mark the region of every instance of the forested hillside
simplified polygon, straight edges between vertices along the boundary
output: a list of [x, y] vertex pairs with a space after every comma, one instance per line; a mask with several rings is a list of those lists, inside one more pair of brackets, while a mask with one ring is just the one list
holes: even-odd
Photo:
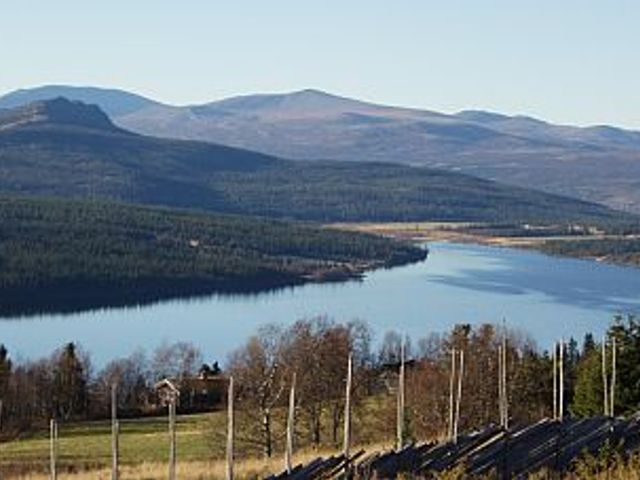
[[60, 96], [98, 105], [122, 128], [146, 135], [212, 142], [259, 151], [281, 157], [311, 161], [321, 159], [367, 162], [373, 161], [425, 166], [463, 173], [500, 182], [603, 203], [612, 207], [640, 212], [640, 133], [604, 125], [583, 128], [551, 123], [524, 115], [509, 116], [485, 111], [472, 110], [451, 114], [426, 110], [379, 105], [338, 96], [316, 90], [305, 90], [281, 94], [262, 94], [233, 97], [201, 105], [175, 106], [163, 104], [125, 91], [59, 86], [45, 87], [17, 91], [0, 98], [0, 108], [11, 108]]
[[333, 231], [314, 226], [246, 217], [199, 214], [165, 209], [73, 200], [37, 200], [0, 197], [0, 315], [52, 310], [59, 311], [111, 305], [134, 304], [170, 297], [224, 291], [248, 291], [297, 284], [312, 280], [343, 279], [357, 276], [368, 268], [400, 264], [425, 258], [426, 252], [416, 247], [373, 236]]
[[249, 151], [205, 143], [165, 140], [136, 135], [114, 127], [97, 108], [61, 99], [23, 107], [0, 115], [0, 193], [95, 198], [128, 202], [192, 208], [212, 211], [318, 221], [403, 221], [426, 220], [491, 221], [529, 221], [588, 220], [617, 218], [620, 214], [600, 205], [510, 186], [442, 170], [378, 163], [334, 162], [329, 161], [307, 162], [285, 160]]
[[584, 258], [593, 258], [604, 261], [623, 264], [640, 266], [640, 239], [636, 236], [628, 238], [581, 239], [570, 241], [548, 241], [541, 245], [541, 250], [554, 254]]

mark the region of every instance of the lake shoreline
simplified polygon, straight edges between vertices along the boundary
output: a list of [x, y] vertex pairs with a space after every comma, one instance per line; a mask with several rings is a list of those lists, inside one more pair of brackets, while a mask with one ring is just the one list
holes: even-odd
[[95, 364], [102, 365], [115, 356], [126, 356], [140, 349], [149, 351], [166, 341], [192, 342], [202, 350], [207, 358], [215, 360], [223, 359], [246, 340], [248, 333], [266, 325], [290, 325], [299, 320], [321, 317], [341, 322], [364, 321], [377, 332], [377, 343], [388, 330], [404, 331], [417, 337], [449, 330], [452, 325], [463, 323], [475, 324], [501, 322], [505, 317], [513, 328], [526, 328], [537, 345], [548, 345], [561, 336], [584, 335], [587, 331], [599, 336], [615, 314], [640, 312], [640, 270], [541, 254], [532, 250], [514, 249], [447, 242], [431, 242], [427, 260], [402, 267], [374, 270], [365, 274], [361, 281], [312, 283], [255, 294], [216, 294], [197, 297], [165, 300], [141, 307], [109, 308], [65, 314], [48, 314], [21, 319], [9, 318], [0, 321], [0, 339], [14, 354], [27, 358], [37, 358], [69, 342], [75, 342], [93, 353]]
[[554, 249], [555, 245], [579, 246], [581, 242], [620, 242], [630, 240], [635, 241], [640, 239], [639, 235], [631, 235], [627, 236], [602, 234], [560, 235], [511, 236], [483, 233], [482, 224], [461, 222], [391, 222], [389, 223], [339, 223], [326, 225], [326, 228], [381, 235], [390, 238], [417, 243], [444, 242], [519, 249], [533, 251], [562, 258], [571, 258], [618, 266], [634, 268], [640, 268], [640, 258], [629, 259], [620, 255], [604, 255], [586, 254], [579, 249]]
[[362, 281], [367, 273], [378, 270], [405, 266], [424, 261], [428, 255], [428, 250], [423, 247], [414, 249], [410, 254], [396, 255], [387, 260], [350, 262], [326, 262], [325, 266], [317, 265], [298, 275], [265, 275], [253, 277], [230, 278], [214, 281], [205, 278], [155, 279], [133, 281], [129, 283], [92, 282], [85, 281], [69, 282], [21, 288], [20, 287], [0, 289], [0, 320], [21, 319], [50, 314], [71, 314], [94, 310], [145, 307], [166, 301], [183, 300], [195, 300], [215, 295], [258, 295], [311, 284], [343, 283], [354, 281]]

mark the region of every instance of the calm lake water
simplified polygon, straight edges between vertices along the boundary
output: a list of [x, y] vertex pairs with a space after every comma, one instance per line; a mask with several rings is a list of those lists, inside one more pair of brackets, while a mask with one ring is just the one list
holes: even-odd
[[417, 338], [432, 332], [445, 332], [456, 323], [498, 322], [505, 317], [510, 326], [519, 328], [531, 334], [541, 348], [546, 348], [559, 336], [580, 338], [588, 331], [598, 335], [603, 333], [614, 313], [640, 313], [640, 269], [617, 267], [594, 262], [559, 258], [513, 249], [443, 243], [431, 243], [429, 259], [418, 264], [369, 273], [363, 281], [334, 284], [314, 284], [255, 295], [216, 295], [195, 300], [171, 301], [143, 307], [102, 310], [76, 314], [50, 315], [0, 321], [0, 343], [6, 344], [15, 358], [33, 358], [48, 354], [66, 342], [77, 341], [92, 353], [94, 363], [100, 366], [113, 357], [126, 355], [141, 347], [149, 351], [165, 341], [190, 341], [200, 347], [208, 360], [222, 360], [260, 326], [269, 323], [289, 324], [303, 317], [326, 315], [338, 321], [357, 319], [367, 320], [380, 340], [387, 330], [394, 329]]

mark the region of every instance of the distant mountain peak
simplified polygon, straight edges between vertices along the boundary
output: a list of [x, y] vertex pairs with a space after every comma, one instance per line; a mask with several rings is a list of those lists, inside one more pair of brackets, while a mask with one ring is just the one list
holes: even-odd
[[137, 94], [117, 89], [96, 87], [88, 87], [65, 85], [44, 85], [37, 87], [16, 90], [0, 97], [0, 108], [9, 109], [14, 108], [38, 101], [49, 100], [61, 97], [86, 103], [98, 105], [111, 118], [136, 112], [146, 108], [162, 105], [150, 99]]
[[0, 112], [0, 129], [6, 129], [23, 126], [49, 124], [73, 126], [94, 129], [114, 131], [121, 131], [111, 121], [107, 115], [96, 105], [90, 105], [77, 101], [72, 101], [62, 97], [58, 97], [50, 100], [36, 101], [20, 107]]
[[343, 116], [356, 114], [360, 115], [383, 116], [387, 114], [397, 115], [406, 115], [408, 110], [399, 109], [395, 111], [386, 107], [363, 101], [337, 95], [313, 88], [308, 88], [290, 92], [247, 95], [228, 98], [201, 106], [190, 107], [193, 113], [204, 115], [210, 115], [219, 118], [230, 115], [246, 118], [261, 119], [266, 121], [291, 120], [307, 120], [323, 118], [339, 118]]

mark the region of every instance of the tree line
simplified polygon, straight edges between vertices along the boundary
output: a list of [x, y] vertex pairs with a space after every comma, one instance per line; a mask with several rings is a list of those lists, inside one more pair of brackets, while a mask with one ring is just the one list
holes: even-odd
[[[499, 383], [499, 348], [506, 339], [508, 413], [510, 425], [523, 425], [553, 415], [553, 349], [541, 350], [525, 332], [499, 325], [456, 325], [450, 332], [411, 339], [390, 331], [379, 341], [374, 340], [374, 331], [363, 321], [339, 323], [323, 317], [300, 320], [290, 326], [269, 325], [262, 328], [228, 357], [222, 374], [235, 377], [238, 438], [245, 448], [269, 457], [283, 446], [289, 393], [293, 381], [296, 388], [296, 444], [301, 445], [337, 445], [341, 442], [347, 358], [353, 356], [353, 386], [352, 401], [354, 441], [365, 443], [383, 442], [394, 438], [396, 427], [396, 394], [401, 349], [404, 343], [406, 366], [406, 404], [404, 430], [408, 440], [435, 439], [446, 435], [448, 424], [452, 349], [465, 352], [460, 419], [460, 431], [469, 431], [500, 423], [498, 399]], [[41, 427], [52, 416], [64, 421], [105, 418], [109, 416], [111, 384], [118, 384], [118, 406], [121, 416], [165, 413], [163, 409], [149, 410], [154, 401], [154, 382], [162, 378], [186, 378], [218, 367], [202, 364], [202, 353], [190, 343], [162, 345], [148, 358], [142, 351], [110, 362], [97, 372], [93, 367], [89, 353], [70, 343], [43, 360], [16, 363], [5, 347], [0, 347], [0, 429], [7, 436]], [[612, 378], [610, 354], [614, 338], [616, 346], [615, 415], [634, 413], [640, 408], [640, 322], [635, 316], [615, 317], [604, 338], [598, 341], [589, 333], [580, 342], [571, 338], [563, 346], [564, 400], [568, 416], [602, 415], [605, 386], [602, 368], [604, 351], [607, 377]]]
[[[348, 356], [352, 354], [354, 369], [352, 404], [354, 422], [353, 433], [356, 442], [377, 443], [392, 440], [396, 432], [397, 409], [396, 396], [401, 350], [404, 342], [406, 361], [404, 429], [408, 441], [441, 438], [447, 434], [452, 370], [451, 353], [454, 349], [465, 353], [460, 418], [460, 431], [470, 431], [500, 424], [499, 389], [499, 348], [506, 339], [507, 390], [509, 425], [524, 425], [553, 415], [554, 380], [553, 375], [553, 349], [541, 350], [525, 332], [499, 325], [458, 325], [446, 334], [431, 334], [419, 339], [404, 337], [396, 332], [388, 332], [380, 342], [374, 342], [372, 330], [364, 322], [336, 323], [323, 317], [300, 321], [289, 327], [266, 326], [230, 357], [227, 370], [237, 384], [240, 425], [239, 440], [268, 457], [283, 444], [289, 390], [294, 380], [296, 389], [297, 443], [303, 445], [339, 445], [344, 407], [344, 393]], [[571, 338], [563, 345], [564, 410], [569, 415], [577, 417], [603, 414], [602, 342], [606, 343], [607, 375], [611, 379], [611, 344], [615, 337], [617, 357], [615, 415], [636, 412], [640, 407], [640, 322], [633, 316], [617, 316], [600, 343], [589, 333], [580, 342]]]
[[161, 344], [148, 357], [142, 349], [126, 357], [112, 360], [99, 370], [95, 369], [89, 353], [76, 343], [68, 343], [47, 357], [36, 360], [20, 362], [13, 360], [6, 346], [0, 344], [0, 438], [8, 437], [42, 428], [50, 418], [55, 418], [62, 422], [107, 418], [111, 410], [111, 390], [113, 385], [117, 385], [118, 414], [127, 418], [159, 413], [165, 411], [158, 402], [154, 388], [155, 382], [164, 378], [179, 380], [197, 375], [199, 371], [218, 370], [217, 364], [203, 364], [201, 351], [186, 341], [171, 344]]

